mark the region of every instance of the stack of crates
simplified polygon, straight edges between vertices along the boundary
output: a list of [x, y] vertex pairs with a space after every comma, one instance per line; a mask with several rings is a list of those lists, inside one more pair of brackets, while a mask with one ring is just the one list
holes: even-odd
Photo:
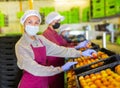
[[46, 17], [50, 12], [55, 11], [55, 8], [54, 7], [43, 7], [39, 9], [40, 13], [43, 13]]
[[4, 14], [0, 12], [0, 27], [3, 27], [5, 25], [4, 20]]
[[112, 16], [116, 14], [116, 0], [106, 0], [105, 5], [105, 15], [108, 16]]
[[80, 21], [79, 7], [74, 7], [70, 9], [71, 10], [59, 12], [61, 15], [65, 17], [64, 21], [60, 22], [63, 24], [69, 23], [67, 24], [71, 23], [69, 24], [74, 23], [79, 23]]
[[1, 12], [0, 13], [0, 27], [8, 26], [8, 16], [6, 15]]
[[51, 12], [55, 11], [55, 8], [53, 7], [41, 7], [39, 10], [39, 12], [41, 15], [42, 20], [41, 18], [42, 22], [41, 24], [44, 24], [45, 22], [45, 16], [46, 16]]
[[73, 9], [72, 7], [70, 11], [71, 13], [71, 17], [72, 18], [68, 19], [72, 21], [68, 23], [79, 23], [80, 21], [80, 13], [79, 15], [80, 8], [78, 7], [73, 7]]
[[86, 22], [89, 21], [90, 17], [90, 8], [88, 7], [84, 9], [83, 8], [82, 15], [82, 22]]
[[0, 38], [0, 88], [17, 88], [18, 83], [21, 76], [22, 71], [17, 67], [17, 60], [15, 54], [15, 44], [18, 40], [20, 36], [3, 36], [1, 37]]
[[91, 17], [94, 18], [98, 18], [106, 16], [105, 15], [105, 9], [104, 2], [106, 1], [102, 0], [91, 0], [90, 4], [91, 2]]

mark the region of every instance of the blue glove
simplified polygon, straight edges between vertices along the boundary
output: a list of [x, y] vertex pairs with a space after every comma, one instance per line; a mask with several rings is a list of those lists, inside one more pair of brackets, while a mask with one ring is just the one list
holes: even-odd
[[82, 52], [83, 57], [84, 56], [88, 56], [92, 57], [92, 53], [96, 53], [96, 54], [98, 53], [94, 50], [92, 49], [88, 49]]
[[70, 67], [78, 63], [76, 62], [68, 62], [61, 67], [63, 70], [64, 71], [66, 71], [70, 69]]
[[75, 45], [75, 49], [79, 49], [85, 47], [86, 47], [86, 46], [89, 42], [90, 41], [86, 40], [82, 42], [80, 42], [76, 47]]

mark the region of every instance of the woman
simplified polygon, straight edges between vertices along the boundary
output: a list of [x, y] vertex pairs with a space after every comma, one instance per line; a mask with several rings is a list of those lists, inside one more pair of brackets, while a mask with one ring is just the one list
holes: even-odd
[[[73, 45], [77, 45], [77, 44], [82, 42], [85, 41], [86, 41], [84, 34], [82, 31], [78, 31], [74, 30], [76, 28], [72, 28], [70, 25], [66, 24], [64, 24], [60, 26], [59, 31], [59, 35], [60, 35], [69, 43], [76, 43]], [[86, 40], [88, 41], [85, 43], [83, 43], [85, 44], [78, 47], [82, 48], [80, 47], [86, 47], [86, 44], [89, 44], [87, 43], [91, 41]]]
[[[60, 13], [55, 12], [51, 12], [50, 15], [49, 13], [45, 20], [46, 24], [48, 25], [47, 29], [43, 32], [43, 36], [54, 43], [61, 46], [68, 46], [68, 45], [65, 39], [57, 33], [57, 29], [60, 27], [60, 23], [63, 19], [64, 21], [64, 17], [59, 14]], [[52, 76], [48, 77], [49, 87], [52, 88], [64, 88], [64, 73], [62, 73]], [[48, 65], [52, 65], [56, 67], [57, 66], [61, 66], [63, 65], [65, 61], [64, 62], [64, 58], [49, 56], [47, 57], [48, 61]]]
[[24, 29], [24, 33], [20, 39], [16, 44], [15, 48], [17, 59], [17, 63], [19, 68], [23, 70], [23, 75], [19, 84], [18, 88], [49, 88], [47, 78], [49, 77], [47, 76], [52, 76], [63, 72], [69, 70], [72, 65], [76, 64], [76, 62], [69, 62], [64, 65], [55, 67], [51, 65], [52, 66], [48, 66], [47, 64], [47, 60], [46, 56], [50, 56], [65, 57], [78, 57], [82, 55], [90, 55], [91, 51], [91, 50], [83, 52], [77, 51], [75, 49], [71, 48], [67, 48], [58, 46], [55, 44], [51, 42], [41, 35], [38, 36], [37, 33], [39, 30], [39, 26], [41, 22], [41, 17], [38, 11], [34, 10], [29, 10], [27, 11], [26, 11], [22, 17], [21, 16], [20, 23], [23, 25]]
[[[60, 46], [70, 47], [74, 47], [74, 44], [75, 43], [69, 43], [64, 39], [62, 35], [61, 35], [56, 31], [58, 30], [60, 26], [60, 22], [64, 20], [64, 16], [61, 15], [57, 12], [52, 12], [48, 14], [45, 20], [46, 24], [48, 25], [47, 29], [43, 32], [43, 36], [54, 43]], [[58, 75], [48, 77], [49, 83], [49, 87], [52, 88], [64, 88], [64, 73], [60, 73], [62, 74], [56, 74]], [[62, 66], [64, 63], [64, 59], [59, 57], [51, 56], [49, 56], [47, 57], [48, 61], [48, 65], [52, 65], [56, 67], [57, 66]], [[80, 44], [77, 46], [75, 46], [76, 49], [79, 49], [80, 47], [85, 45], [85, 42], [84, 44]]]

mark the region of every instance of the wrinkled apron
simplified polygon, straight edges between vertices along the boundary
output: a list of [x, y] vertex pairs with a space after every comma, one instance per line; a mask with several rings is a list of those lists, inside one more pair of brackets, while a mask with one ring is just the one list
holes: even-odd
[[[33, 76], [33, 75], [25, 71], [24, 72], [22, 78], [20, 82], [20, 84], [18, 88], [48, 88], [48, 77]], [[32, 49], [34, 53], [35, 59], [36, 62], [42, 65], [46, 65], [47, 60], [46, 59], [46, 50], [45, 46], [41, 47], [33, 47], [31, 44]]]
[[[68, 43], [59, 35], [58, 34], [55, 30], [52, 30], [49, 26], [48, 29], [45, 30], [43, 34], [43, 36], [44, 36], [49, 40], [57, 44], [57, 45], [64, 46]], [[62, 73], [52, 76], [48, 77], [49, 88], [64, 88], [64, 73]], [[47, 61], [48, 59], [47, 64], [48, 66], [53, 65], [54, 67], [61, 66], [64, 64], [64, 58], [57, 57], [47, 56]]]

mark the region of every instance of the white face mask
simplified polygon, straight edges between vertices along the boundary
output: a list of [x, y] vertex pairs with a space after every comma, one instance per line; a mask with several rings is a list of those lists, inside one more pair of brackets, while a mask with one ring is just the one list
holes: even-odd
[[39, 31], [39, 26], [36, 26], [26, 25], [25, 29], [26, 33], [32, 36], [36, 35]]

